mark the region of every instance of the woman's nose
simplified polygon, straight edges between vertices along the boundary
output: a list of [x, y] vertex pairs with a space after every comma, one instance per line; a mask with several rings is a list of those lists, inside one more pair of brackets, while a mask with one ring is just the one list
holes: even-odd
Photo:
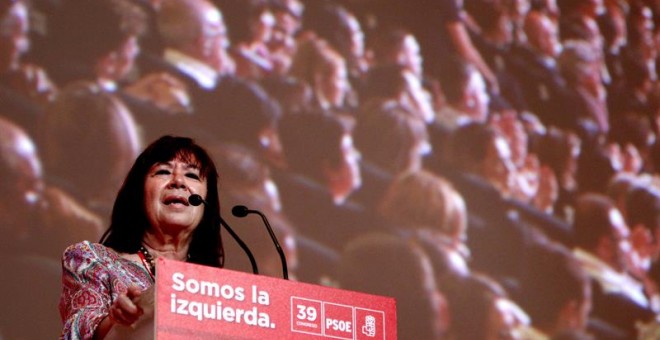
[[169, 184], [171, 187], [178, 188], [185, 188], [186, 186], [184, 178], [185, 177], [181, 174], [174, 173]]

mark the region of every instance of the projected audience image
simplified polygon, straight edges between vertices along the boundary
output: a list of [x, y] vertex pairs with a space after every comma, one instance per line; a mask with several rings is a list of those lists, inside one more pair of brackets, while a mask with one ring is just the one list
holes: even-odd
[[[262, 276], [396, 299], [397, 338], [406, 340], [465, 339], [660, 339], [660, 103], [660, 0], [0, 0], [0, 272], [0, 339], [85, 339], [111, 337], [115, 329], [130, 330], [144, 315], [141, 305], [154, 290], [158, 257], [253, 274], [255, 261]], [[381, 320], [367, 314], [353, 333], [359, 339], [377, 337]], [[252, 259], [219, 222], [227, 223], [253, 253]], [[248, 207], [241, 217], [231, 212], [236, 205]], [[268, 217], [272, 231], [265, 226], [254, 210]], [[196, 197], [173, 195], [173, 187]]]

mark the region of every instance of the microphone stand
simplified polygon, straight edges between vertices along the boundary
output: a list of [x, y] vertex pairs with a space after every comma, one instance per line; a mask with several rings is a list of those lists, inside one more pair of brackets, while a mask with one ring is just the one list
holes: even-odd
[[[220, 215], [220, 225], [223, 226], [239, 245], [247, 255], [250, 261], [252, 268], [254, 274], [258, 274], [258, 268], [254, 257], [252, 253], [247, 246], [226, 222]], [[195, 206], [199, 206], [201, 203], [208, 207], [208, 203], [199, 195], [197, 194], [193, 194], [189, 196], [188, 201], [191, 205]]]
[[280, 258], [282, 266], [283, 276], [284, 280], [289, 280], [288, 273], [288, 268], [285, 255], [283, 250], [275, 235], [271, 226], [268, 220], [264, 214], [257, 210], [251, 210], [244, 206], [235, 206], [232, 210], [232, 214], [237, 217], [245, 217], [249, 213], [255, 213], [259, 215], [263, 221], [275, 246]]
[[252, 253], [247, 246], [233, 230], [226, 222], [221, 216], [220, 218], [220, 222], [234, 239], [244, 251], [247, 255], [250, 261], [252, 268], [253, 274], [258, 275], [258, 268], [254, 257]]

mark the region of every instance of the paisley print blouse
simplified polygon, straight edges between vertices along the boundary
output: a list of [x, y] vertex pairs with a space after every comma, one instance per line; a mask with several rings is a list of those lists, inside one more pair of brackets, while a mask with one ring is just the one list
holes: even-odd
[[149, 272], [140, 264], [121, 257], [117, 252], [100, 244], [85, 241], [70, 246], [65, 250], [62, 261], [62, 291], [59, 306], [60, 314], [64, 324], [61, 339], [91, 339], [98, 325], [109, 313], [109, 309], [113, 301], [131, 285], [137, 286], [145, 290], [154, 284]]

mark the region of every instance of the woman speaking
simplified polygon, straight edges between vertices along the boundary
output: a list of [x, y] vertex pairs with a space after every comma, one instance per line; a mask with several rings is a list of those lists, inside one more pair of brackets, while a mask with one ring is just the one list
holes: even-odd
[[[155, 259], [160, 257], [216, 267], [221, 267], [223, 263], [223, 251], [219, 228], [220, 212], [217, 184], [218, 178], [216, 167], [206, 151], [189, 138], [165, 136], [149, 145], [137, 159], [128, 174], [114, 204], [110, 226], [103, 236], [100, 244], [86, 241], [69, 246], [63, 256], [63, 289], [59, 308], [64, 323], [62, 339], [102, 339], [114, 332], [129, 332], [141, 322], [153, 318], [153, 288], [156, 273]], [[196, 193], [206, 200], [206, 205], [195, 206], [189, 203], [188, 198]]]

